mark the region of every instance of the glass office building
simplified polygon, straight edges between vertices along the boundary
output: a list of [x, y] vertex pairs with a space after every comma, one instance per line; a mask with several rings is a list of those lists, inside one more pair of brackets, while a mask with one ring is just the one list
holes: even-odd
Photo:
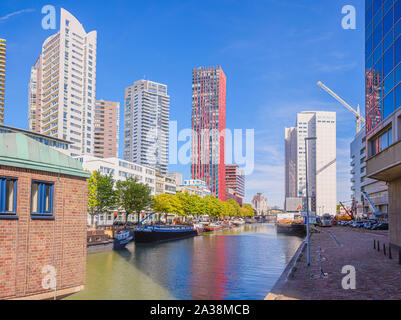
[[401, 0], [366, 0], [366, 116], [367, 120], [366, 127], [367, 133], [373, 130], [386, 118], [394, 112], [397, 108], [401, 107], [401, 40], [400, 36], [401, 32]]

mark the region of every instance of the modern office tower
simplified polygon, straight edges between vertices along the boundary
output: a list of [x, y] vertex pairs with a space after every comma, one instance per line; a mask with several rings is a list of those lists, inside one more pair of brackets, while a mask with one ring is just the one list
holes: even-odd
[[30, 131], [40, 132], [41, 107], [41, 57], [40, 55], [31, 70], [31, 75], [28, 87], [28, 127]]
[[[337, 197], [336, 170], [336, 112], [320, 112], [305, 112], [299, 113], [297, 118], [298, 152], [297, 177], [298, 177], [298, 196], [306, 197], [306, 166], [305, 151], [308, 155], [308, 185], [312, 211], [315, 211], [317, 215], [322, 215], [328, 213], [332, 215], [336, 215]], [[316, 141], [309, 141], [305, 150], [305, 137], [317, 137]]]
[[260, 216], [261, 215], [266, 215], [268, 212], [267, 200], [263, 195], [262, 193], [257, 193], [253, 198], [251, 204], [252, 208], [256, 211], [256, 215]]
[[293, 127], [289, 128], [285, 128], [285, 198], [292, 198], [297, 197], [297, 187], [296, 189], [297, 183], [297, 157], [298, 153], [297, 146], [297, 127]]
[[[337, 196], [336, 183], [336, 112], [307, 111], [297, 114], [297, 124], [296, 128], [286, 128], [286, 176], [288, 171], [288, 174], [288, 195], [294, 195], [291, 193], [295, 188], [296, 192], [295, 197], [286, 197], [286, 209], [288, 211], [300, 211], [301, 209], [291, 208], [296, 205], [303, 203], [302, 211], [306, 209], [306, 170], [308, 171], [308, 201], [310, 209], [320, 216], [326, 213], [336, 215]], [[305, 138], [314, 137], [318, 139], [307, 142], [307, 151], [305, 148]], [[294, 143], [296, 143], [296, 154], [295, 171], [294, 169]], [[306, 168], [306, 150], [308, 157], [307, 162], [309, 167]], [[297, 198], [303, 198], [303, 202], [295, 201]], [[287, 208], [289, 205], [291, 209]]]
[[356, 209], [355, 214], [360, 218], [365, 217], [373, 213], [367, 198], [362, 194], [365, 192], [376, 207], [378, 209], [383, 213], [388, 213], [388, 186], [383, 182], [368, 178], [366, 175], [366, 131], [364, 127], [355, 137], [350, 146], [351, 158], [351, 172], [352, 176], [351, 180], [352, 184], [351, 188], [354, 207]]
[[40, 133], [70, 141], [74, 144], [70, 146], [71, 157], [83, 154], [93, 154], [94, 118], [96, 87], [96, 69], [97, 31], [86, 33], [83, 27], [75, 17], [65, 10], [61, 8], [60, 23], [60, 31], [46, 39], [42, 46], [42, 50], [40, 62], [41, 76], [38, 84], [41, 90], [40, 123]]
[[119, 133], [119, 112], [120, 104], [119, 102], [115, 102], [100, 100], [96, 100], [94, 124], [94, 156], [101, 158], [107, 158], [118, 157]]
[[209, 186], [213, 195], [224, 201], [226, 192], [225, 181], [225, 138], [226, 120], [225, 116], [226, 112], [226, 77], [221, 67], [200, 67], [192, 70], [192, 127], [193, 131], [192, 136], [192, 179], [198, 179], [206, 182], [207, 186]]
[[226, 165], [225, 168], [225, 176], [226, 180], [225, 181], [226, 189], [231, 189], [235, 195], [243, 199], [245, 195], [245, 179], [244, 172], [240, 169], [238, 165]]
[[167, 86], [163, 84], [154, 82], [147, 80], [140, 80], [125, 89], [124, 122], [124, 159], [136, 163], [154, 168], [163, 174], [167, 174], [168, 160], [169, 119], [170, 96], [167, 93]]
[[4, 39], [0, 39], [0, 124], [4, 123], [5, 100], [5, 78], [6, 58], [6, 40]]
[[366, 9], [365, 27], [366, 31], [365, 61], [366, 105], [366, 177], [375, 179], [388, 186], [388, 210], [390, 241], [390, 245], [396, 248], [401, 248], [401, 204], [400, 200], [401, 180], [401, 66], [401, 1], [375, 1], [370, 0], [365, 1]]

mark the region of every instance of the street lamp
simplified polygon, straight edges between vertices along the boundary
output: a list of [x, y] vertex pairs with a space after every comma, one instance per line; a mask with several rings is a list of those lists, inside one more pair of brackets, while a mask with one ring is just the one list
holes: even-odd
[[306, 199], [307, 225], [307, 265], [310, 266], [310, 241], [309, 222], [309, 204], [308, 185], [308, 169], [307, 150], [307, 142], [310, 140], [315, 140], [318, 138], [314, 137], [307, 137], [304, 139], [305, 143], [305, 152], [306, 172]]

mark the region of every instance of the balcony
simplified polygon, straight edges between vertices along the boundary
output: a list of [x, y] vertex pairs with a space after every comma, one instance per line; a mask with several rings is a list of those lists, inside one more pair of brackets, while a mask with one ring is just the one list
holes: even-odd
[[368, 178], [378, 179], [377, 180], [389, 182], [398, 178], [401, 177], [401, 140], [392, 145], [388, 148], [384, 150], [372, 157], [367, 160], [366, 174]]

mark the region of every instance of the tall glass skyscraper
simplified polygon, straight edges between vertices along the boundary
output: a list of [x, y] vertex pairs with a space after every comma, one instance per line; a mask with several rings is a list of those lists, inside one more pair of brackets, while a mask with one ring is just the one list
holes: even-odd
[[[388, 209], [390, 246], [401, 250], [401, 203], [399, 199], [401, 191], [401, 65], [401, 0], [366, 0], [366, 7], [366, 119], [366, 177], [380, 181], [388, 187]], [[379, 190], [373, 194], [371, 185], [363, 185], [362, 191], [367, 193], [377, 208], [377, 201], [385, 196], [386, 190]], [[374, 210], [375, 214], [386, 217], [386, 212], [378, 212]]]
[[[373, 130], [379, 125], [401, 105], [401, 66], [399, 65], [401, 61], [401, 22], [399, 21], [401, 17], [401, 0], [366, 0], [366, 107], [366, 127], [367, 133]], [[378, 144], [377, 149], [373, 152], [379, 152], [382, 146]]]
[[225, 131], [226, 125], [225, 121], [226, 105], [226, 77], [221, 67], [217, 66], [215, 67], [200, 67], [193, 70], [192, 75], [192, 179], [198, 179], [204, 181], [210, 188], [213, 195], [224, 201], [225, 197]]

